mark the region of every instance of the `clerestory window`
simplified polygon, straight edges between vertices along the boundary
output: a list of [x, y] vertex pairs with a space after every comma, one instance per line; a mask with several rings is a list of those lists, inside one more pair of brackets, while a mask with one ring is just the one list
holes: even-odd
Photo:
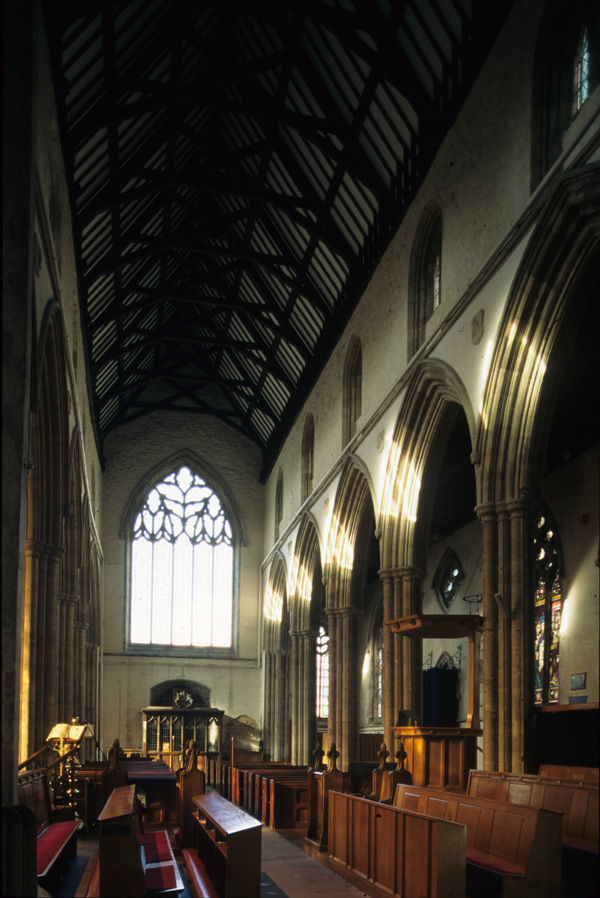
[[590, 94], [590, 38], [588, 26], [584, 25], [581, 30], [575, 57], [573, 88], [573, 116], [579, 111]]
[[149, 491], [135, 518], [131, 536], [130, 618], [129, 639], [132, 646], [139, 645], [229, 649], [233, 644], [234, 551], [232, 528], [218, 495], [199, 475], [184, 465], [171, 473]]

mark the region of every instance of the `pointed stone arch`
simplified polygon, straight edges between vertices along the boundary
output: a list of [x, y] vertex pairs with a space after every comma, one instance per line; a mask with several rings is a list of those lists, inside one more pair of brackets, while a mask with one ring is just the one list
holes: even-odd
[[[444, 428], [452, 422], [459, 405], [465, 413], [472, 443], [475, 439], [475, 418], [466, 389], [457, 373], [443, 361], [432, 359], [421, 364], [409, 384], [394, 430], [382, 499], [379, 525], [382, 535], [382, 568], [391, 569], [423, 564], [423, 543], [417, 538], [426, 529], [424, 522], [431, 508], [432, 495], [435, 488], [435, 477], [427, 476], [436, 460], [432, 457]], [[418, 517], [424, 510], [425, 516], [420, 523]], [[436, 456], [441, 460], [441, 452], [435, 452]]]
[[[423, 362], [417, 369], [408, 386], [394, 430], [382, 499], [380, 517], [384, 620], [392, 620], [422, 611], [422, 582], [425, 569], [427, 545], [438, 475], [448, 436], [457, 415], [464, 411], [472, 445], [475, 438], [475, 418], [466, 389], [456, 371], [441, 360], [431, 359]], [[395, 714], [398, 709], [419, 709], [422, 701], [422, 647], [418, 641], [399, 639], [386, 627], [384, 633], [384, 738], [391, 744]]]
[[285, 561], [281, 554], [277, 553], [271, 566], [268, 579], [264, 613], [263, 632], [264, 697], [264, 749], [271, 760], [278, 761], [289, 760], [290, 754], [288, 721], [290, 716], [289, 679], [290, 674], [289, 655], [290, 630], [287, 585], [287, 573]]
[[315, 603], [322, 604], [322, 570], [320, 536], [317, 524], [312, 515], [306, 513], [301, 520], [295, 546], [290, 581], [290, 649], [291, 687], [291, 751], [292, 763], [305, 764], [309, 763], [316, 736], [315, 679], [316, 633], [313, 619]]
[[375, 505], [370, 482], [365, 471], [350, 458], [342, 471], [335, 498], [325, 560], [325, 575], [327, 594], [327, 613], [329, 625], [330, 680], [328, 734], [330, 744], [335, 741], [340, 753], [342, 769], [348, 769], [348, 765], [356, 758], [358, 749], [357, 716], [358, 685], [355, 630], [361, 603], [357, 602], [354, 588], [356, 583], [356, 553], [357, 539], [365, 537], [365, 520], [375, 521]]
[[[533, 738], [532, 710], [531, 615], [526, 611], [531, 572], [531, 530], [540, 497], [544, 449], [553, 408], [557, 378], [563, 374], [560, 363], [548, 374], [550, 361], [561, 358], [584, 314], [581, 296], [592, 295], [597, 279], [596, 260], [600, 252], [600, 166], [593, 164], [564, 175], [542, 210], [516, 275], [498, 333], [480, 412], [476, 453], [481, 462], [478, 514], [482, 521], [484, 546], [483, 567], [484, 657], [484, 763], [487, 768], [523, 771], [531, 755]], [[499, 613], [495, 595], [501, 594], [506, 613]]]
[[59, 597], [64, 571], [64, 514], [68, 483], [69, 440], [68, 435], [68, 367], [62, 315], [58, 303], [50, 301], [46, 309], [37, 346], [37, 378], [33, 386], [29, 457], [30, 463], [27, 497], [23, 610], [21, 641], [21, 702], [19, 752], [20, 759], [26, 758], [45, 743], [47, 735], [58, 719], [59, 673], [60, 654], [59, 639]]

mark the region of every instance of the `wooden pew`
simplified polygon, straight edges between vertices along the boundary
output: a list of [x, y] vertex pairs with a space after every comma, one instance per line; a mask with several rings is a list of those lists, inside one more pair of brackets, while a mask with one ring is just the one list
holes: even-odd
[[320, 854], [326, 850], [329, 832], [328, 820], [329, 814], [329, 795], [333, 790], [343, 792], [348, 780], [337, 768], [337, 760], [339, 754], [333, 741], [330, 749], [327, 753], [328, 765], [326, 769], [322, 761], [324, 753], [319, 742], [313, 754], [315, 758], [315, 764], [308, 772], [308, 786], [309, 812], [308, 829], [305, 841], [305, 852], [320, 859]]
[[[463, 825], [372, 801], [359, 796], [331, 791], [329, 795], [329, 831], [327, 856], [320, 858], [327, 866], [370, 895], [392, 898], [464, 898], [466, 877], [466, 829]], [[471, 898], [481, 898], [477, 893]]]
[[372, 773], [372, 789], [370, 794], [364, 795], [367, 799], [381, 802], [385, 804], [392, 804], [397, 784], [412, 784], [412, 775], [404, 766], [407, 755], [401, 743], [396, 753], [396, 765], [392, 767], [385, 762], [389, 754], [386, 744], [382, 742], [379, 754], [380, 764]]
[[195, 742], [191, 739], [185, 754], [186, 765], [177, 772], [177, 799], [178, 823], [176, 835], [179, 849], [190, 848], [193, 844], [193, 814], [194, 806], [191, 798], [205, 793], [205, 772], [198, 768], [198, 750]]
[[372, 773], [372, 785], [371, 792], [363, 796], [369, 800], [380, 801], [382, 798], [382, 792], [385, 788], [385, 797], [388, 797], [389, 791], [388, 775], [394, 768], [386, 763], [390, 753], [387, 749], [386, 743], [382, 742], [378, 753], [379, 763]]
[[190, 889], [194, 898], [257, 898], [260, 894], [261, 848], [261, 823], [216, 793], [216, 792], [193, 797], [194, 813], [194, 847], [182, 850], [183, 859], [190, 882]]
[[121, 750], [119, 740], [115, 739], [109, 752], [108, 762], [87, 762], [75, 771], [80, 791], [83, 795], [80, 814], [88, 826], [94, 826], [101, 810], [114, 788], [133, 783], [145, 792], [146, 799], [145, 818], [147, 823], [177, 824], [177, 808], [176, 775], [164, 762], [152, 760], [148, 758], [127, 758]]
[[[38, 882], [42, 884], [67, 863], [77, 856], [77, 831], [79, 827], [79, 821], [74, 819], [74, 809], [63, 809], [60, 820], [56, 819], [51, 803], [46, 769], [38, 769], [23, 772], [18, 775], [18, 804], [29, 808], [35, 813], [37, 829], [36, 852]], [[68, 815], [72, 819], [65, 819]]]
[[576, 781], [557, 781], [542, 776], [514, 774], [507, 772], [472, 770], [469, 776], [467, 795], [477, 798], [481, 797], [556, 811], [562, 815], [562, 844], [567, 847], [599, 854], [599, 835], [600, 793], [598, 783], [580, 783]]
[[99, 851], [97, 875], [90, 878], [88, 898], [97, 898], [94, 892], [97, 885], [98, 895], [104, 898], [116, 898], [126, 895], [130, 898], [144, 897], [153, 892], [170, 893], [174, 894], [183, 891], [184, 885], [166, 831], [143, 832], [141, 809], [136, 797], [136, 786], [132, 784], [114, 789], [99, 816]]
[[571, 779], [583, 782], [598, 782], [600, 778], [600, 772], [599, 768], [587, 767], [581, 767], [561, 765], [541, 764], [538, 770], [538, 775], [549, 777], [560, 780]]
[[467, 828], [467, 894], [476, 898], [499, 894], [507, 898], [561, 898], [561, 818], [556, 812], [469, 796], [459, 793], [406, 785], [397, 785], [393, 806], [427, 815], [464, 824]]
[[478, 797], [484, 797], [557, 811], [562, 816], [562, 848], [563, 880], [571, 884], [577, 894], [597, 895], [599, 891], [599, 782], [580, 782], [569, 779], [558, 781], [548, 777], [488, 771], [471, 771], [469, 779], [469, 794]]
[[272, 829], [307, 828], [309, 817], [309, 797], [308, 774], [307, 767], [297, 772], [279, 772], [271, 777], [263, 777], [263, 792], [262, 821]]

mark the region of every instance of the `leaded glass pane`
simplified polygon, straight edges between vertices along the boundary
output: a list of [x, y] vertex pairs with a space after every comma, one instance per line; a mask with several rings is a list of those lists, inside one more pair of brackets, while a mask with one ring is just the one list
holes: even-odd
[[316, 651], [316, 713], [318, 718], [323, 718], [328, 716], [329, 676], [329, 636], [321, 625], [317, 638]]
[[560, 630], [562, 611], [562, 586], [559, 568], [559, 553], [557, 536], [555, 530], [545, 516], [541, 516], [538, 521], [534, 541], [534, 553], [536, 569], [536, 584], [534, 596], [534, 704], [558, 703], [559, 699], [559, 656]]
[[134, 523], [131, 558], [130, 639], [132, 643], [181, 646], [230, 648], [232, 642], [233, 610], [233, 560], [232, 529], [217, 495], [199, 476], [184, 465], [151, 490]]

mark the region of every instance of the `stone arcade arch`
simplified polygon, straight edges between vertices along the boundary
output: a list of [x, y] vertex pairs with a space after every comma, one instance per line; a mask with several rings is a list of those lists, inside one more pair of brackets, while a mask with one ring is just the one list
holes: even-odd
[[284, 559], [278, 554], [271, 567], [268, 583], [263, 622], [264, 705], [264, 749], [270, 760], [281, 761], [289, 759], [287, 723], [289, 716], [289, 617], [286, 582], [287, 574]]
[[[417, 613], [422, 610], [422, 582], [425, 569], [427, 544], [438, 474], [445, 446], [445, 440], [460, 406], [465, 413], [472, 443], [474, 436], [474, 415], [464, 386], [455, 371], [442, 361], [430, 360], [419, 366], [407, 388], [402, 407], [395, 426], [383, 493], [380, 522], [381, 537], [384, 622]], [[388, 745], [393, 745], [393, 728], [397, 709], [419, 711], [422, 699], [421, 691], [422, 648], [418, 641], [396, 638], [387, 626], [384, 633], [384, 739]]]
[[316, 629], [312, 620], [314, 604], [319, 603], [322, 584], [322, 570], [319, 532], [311, 515], [305, 515], [301, 521], [295, 546], [290, 585], [290, 671], [292, 732], [291, 737], [291, 761], [296, 764], [306, 764], [310, 762], [316, 735], [315, 677]]
[[[489, 769], [524, 770], [532, 748], [530, 617], [525, 611], [531, 576], [529, 550], [535, 503], [539, 500], [541, 487], [540, 447], [545, 445], [553, 402], [553, 384], [544, 377], [552, 357], [560, 357], [565, 344], [583, 314], [580, 300], [591, 288], [591, 279], [598, 276], [593, 264], [600, 251], [600, 167], [596, 163], [564, 176], [545, 204], [514, 281], [495, 346], [479, 422], [476, 457], [480, 466], [478, 514], [483, 524], [484, 560], [483, 578], [485, 630], [483, 642], [484, 662], [484, 764]], [[500, 614], [494, 596], [501, 592], [508, 615]]]
[[21, 706], [19, 755], [22, 760], [44, 745], [47, 735], [55, 723], [77, 716], [98, 725], [100, 645], [99, 611], [101, 558], [93, 526], [82, 454], [81, 437], [72, 409], [62, 316], [57, 303], [49, 302], [42, 326], [38, 348], [39, 374], [32, 401], [32, 408], [27, 503], [21, 665]]
[[358, 701], [358, 680], [355, 629], [361, 603], [357, 594], [357, 579], [355, 561], [356, 548], [359, 540], [364, 541], [365, 520], [374, 518], [373, 492], [368, 478], [355, 459], [349, 459], [341, 475], [334, 504], [332, 522], [330, 527], [324, 571], [327, 594], [326, 611], [329, 623], [330, 679], [328, 734], [330, 742], [335, 741], [339, 751], [342, 769], [348, 769], [348, 764], [358, 757], [357, 713]]

